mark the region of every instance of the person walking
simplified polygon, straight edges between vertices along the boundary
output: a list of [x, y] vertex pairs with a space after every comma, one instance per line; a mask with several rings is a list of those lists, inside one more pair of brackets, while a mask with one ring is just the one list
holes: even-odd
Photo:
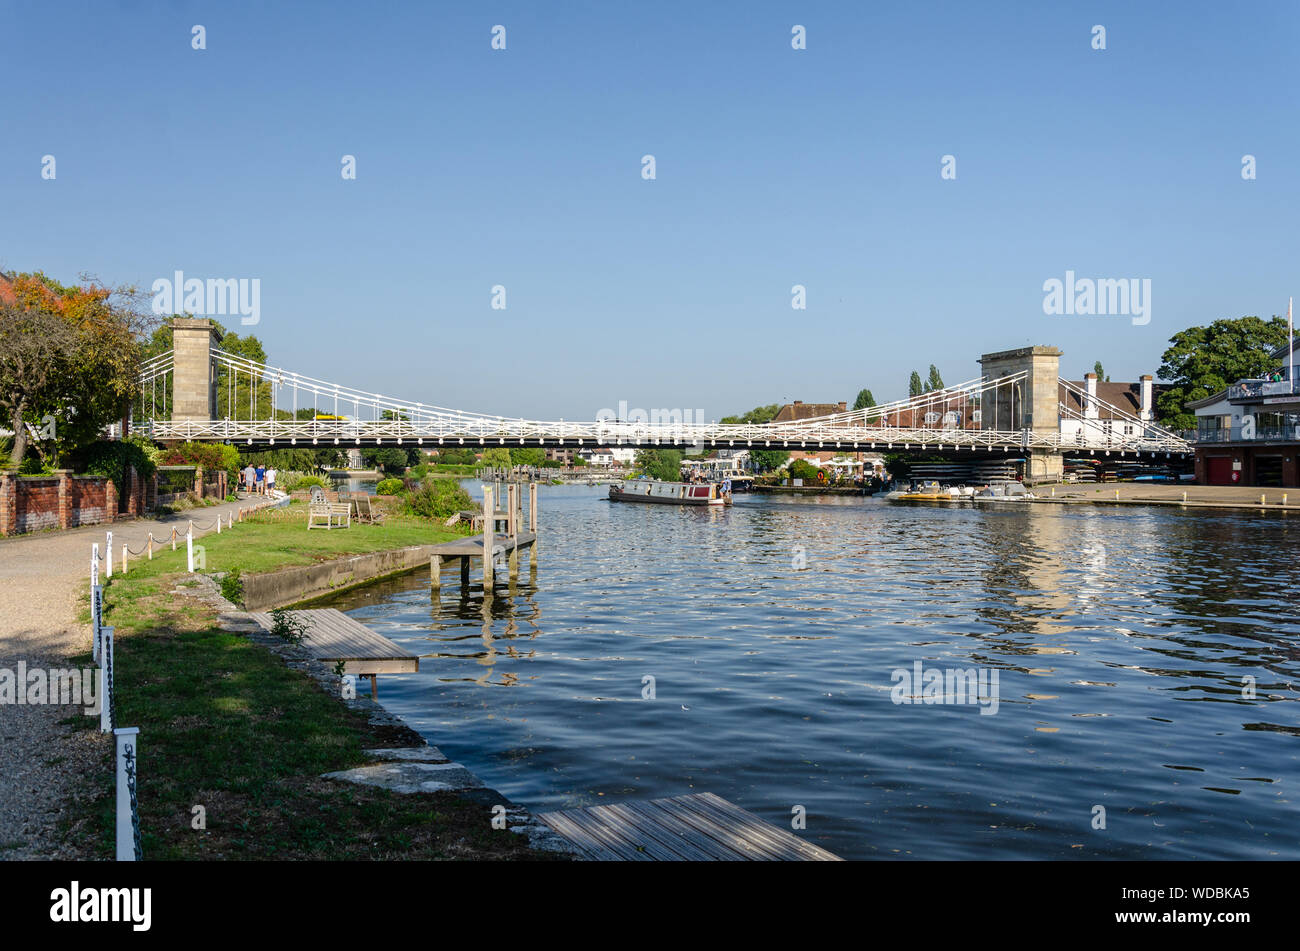
[[256, 492], [260, 495], [264, 494], [265, 490], [265, 466], [259, 465], [255, 469], [256, 485]]
[[277, 473], [273, 467], [268, 467], [265, 474], [266, 478], [266, 489], [268, 494], [274, 491]]
[[255, 484], [256, 474], [254, 468], [251, 463], [243, 469], [244, 479], [244, 485], [246, 493], [251, 494], [255, 493]]

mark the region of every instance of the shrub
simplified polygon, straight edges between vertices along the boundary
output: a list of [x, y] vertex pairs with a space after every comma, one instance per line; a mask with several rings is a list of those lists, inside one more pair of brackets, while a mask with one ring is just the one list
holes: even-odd
[[133, 467], [141, 478], [150, 479], [156, 470], [155, 460], [156, 456], [152, 443], [139, 437], [130, 437], [119, 441], [99, 441], [80, 448], [73, 456], [73, 468], [83, 474], [103, 476], [112, 479], [119, 490], [124, 486], [127, 467]]
[[241, 466], [240, 454], [233, 446], [222, 444], [211, 444], [187, 442], [163, 452], [161, 462], [165, 465], [193, 465], [202, 466], [205, 472], [226, 471], [232, 485], [237, 481], [237, 474]]
[[404, 490], [405, 485], [402, 479], [394, 478], [387, 478], [377, 483], [376, 492], [379, 495], [395, 495], [400, 493]]
[[240, 568], [232, 567], [221, 580], [220, 585], [222, 595], [233, 604], [237, 605], [241, 604], [243, 595], [243, 585]]
[[287, 608], [279, 608], [271, 610], [272, 622], [271, 633], [294, 644], [301, 644], [307, 632], [307, 625], [302, 619], [294, 615]]
[[789, 476], [792, 478], [798, 478], [804, 480], [804, 482], [816, 481], [822, 470], [803, 459], [795, 459], [788, 467]]
[[292, 489], [286, 489], [287, 491], [304, 490], [308, 490], [313, 487], [319, 487], [323, 489], [330, 489], [331, 485], [329, 481], [322, 477], [313, 475], [306, 475], [296, 480], [293, 484]]
[[429, 479], [422, 483], [419, 488], [408, 495], [405, 506], [409, 513], [423, 518], [445, 520], [459, 511], [475, 509], [475, 505], [468, 493], [453, 479]]

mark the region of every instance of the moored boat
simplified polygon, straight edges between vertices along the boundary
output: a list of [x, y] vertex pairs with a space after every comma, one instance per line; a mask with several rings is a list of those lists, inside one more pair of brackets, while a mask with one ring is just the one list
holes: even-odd
[[636, 480], [611, 485], [609, 492], [609, 501], [698, 506], [731, 504], [730, 492], [724, 492], [718, 483], [679, 483], [648, 480]]

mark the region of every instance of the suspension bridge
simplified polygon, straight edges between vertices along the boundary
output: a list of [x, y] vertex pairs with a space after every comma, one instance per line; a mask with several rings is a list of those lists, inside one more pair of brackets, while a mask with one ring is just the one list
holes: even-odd
[[1031, 347], [983, 355], [981, 376], [943, 389], [870, 407], [804, 419], [760, 424], [733, 424], [675, 419], [540, 420], [478, 413], [383, 395], [323, 380], [222, 350], [215, 330], [206, 319], [173, 319], [174, 348], [147, 361], [141, 370], [139, 395], [130, 417], [130, 426], [158, 441], [218, 441], [257, 447], [404, 445], [472, 447], [536, 447], [589, 446], [819, 449], [1018, 453], [1030, 459], [1029, 476], [1039, 480], [1059, 475], [1064, 453], [1092, 453], [1169, 457], [1191, 453], [1192, 445], [1143, 414], [1099, 400], [1093, 392], [1059, 377], [1059, 349]]

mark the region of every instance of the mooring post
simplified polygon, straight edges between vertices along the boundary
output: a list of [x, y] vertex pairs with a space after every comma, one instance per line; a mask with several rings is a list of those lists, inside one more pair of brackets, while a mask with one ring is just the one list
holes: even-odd
[[512, 585], [517, 581], [519, 566], [518, 533], [520, 520], [515, 507], [521, 494], [519, 484], [511, 482], [510, 487], [510, 548], [508, 556], [509, 578]]
[[537, 532], [537, 486], [536, 482], [530, 482], [529, 487], [529, 531], [533, 533]]
[[467, 555], [460, 557], [460, 577], [462, 592], [467, 591], [470, 583], [470, 557]]
[[430, 581], [432, 589], [436, 591], [440, 588], [441, 556], [437, 554], [432, 554], [430, 560]]
[[485, 485], [483, 507], [484, 514], [483, 539], [483, 584], [485, 597], [491, 597], [494, 580], [493, 569], [493, 542], [495, 513], [493, 496], [494, 486]]

